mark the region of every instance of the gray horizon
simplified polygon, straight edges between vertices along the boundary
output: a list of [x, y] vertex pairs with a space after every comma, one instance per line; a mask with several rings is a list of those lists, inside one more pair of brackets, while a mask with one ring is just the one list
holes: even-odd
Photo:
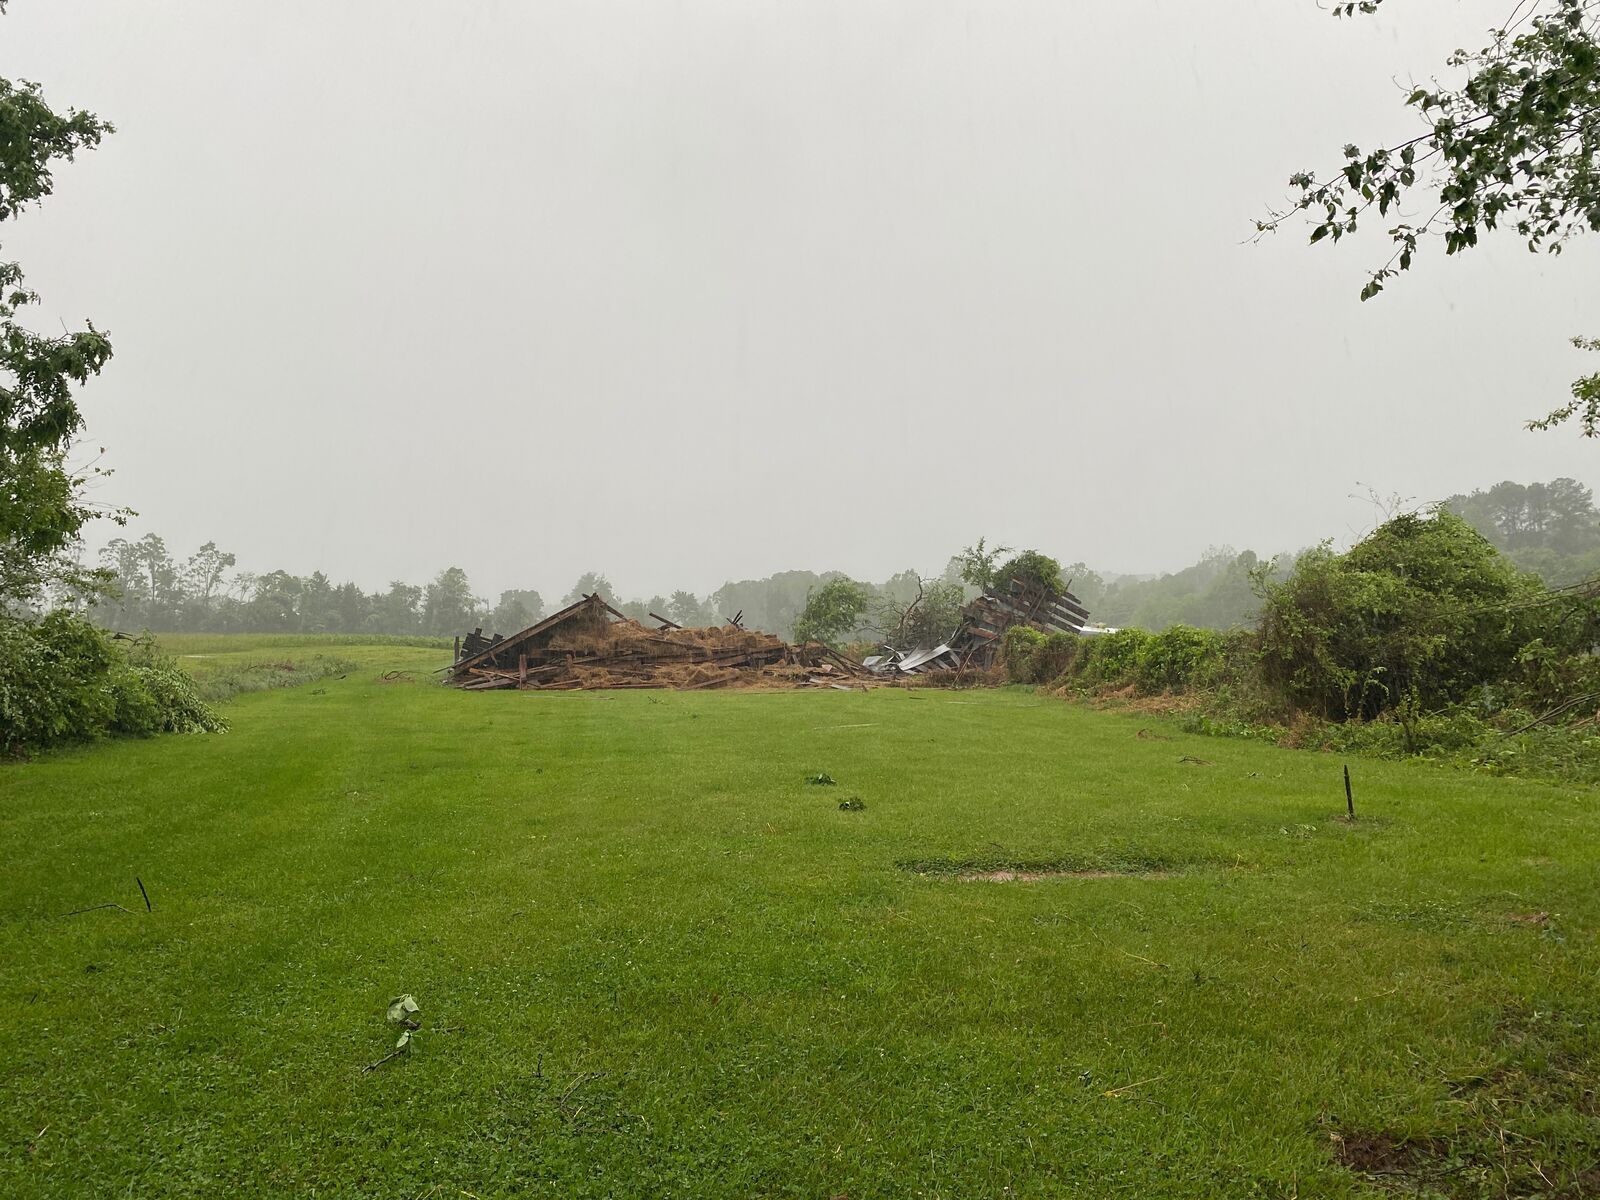
[[1351, 246], [1308, 248], [1299, 224], [1251, 246], [1252, 220], [1283, 199], [1291, 171], [1336, 167], [1338, 148], [1412, 133], [1401, 85], [1442, 69], [1450, 49], [1482, 45], [1505, 6], [1473, 0], [1340, 22], [1308, 0], [1210, 6], [789, 2], [251, 5], [15, 0], [0, 21], [4, 76], [40, 81], [51, 104], [91, 109], [118, 126], [103, 146], [56, 170], [56, 194], [5, 229], [4, 249], [46, 299], [30, 325], [94, 323], [111, 334], [116, 357], [80, 394], [90, 422], [81, 450], [116, 471], [94, 498], [140, 510], [130, 533], [159, 532], [177, 555], [214, 540], [250, 570], [322, 571], [373, 589], [461, 565], [481, 596], [531, 586], [553, 601], [585, 570], [605, 571], [623, 596], [696, 591], [785, 570], [836, 570], [874, 581], [911, 566], [932, 573], [979, 535], [1122, 574], [1176, 570], [1221, 543], [1266, 554], [1357, 536], [1377, 520], [1365, 488], [1427, 501], [1508, 479], [1600, 481], [1595, 446], [1572, 431], [1525, 432], [1595, 365], [1567, 339], [1599, 332], [1581, 282], [1596, 248], [1580, 238], [1552, 260], [1502, 232], [1459, 259], [1434, 246], [1373, 302], [1355, 295], [1389, 248], [1376, 219]]

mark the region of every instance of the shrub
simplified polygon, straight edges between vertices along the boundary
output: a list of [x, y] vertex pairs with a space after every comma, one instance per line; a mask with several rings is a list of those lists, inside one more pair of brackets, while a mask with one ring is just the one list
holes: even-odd
[[1435, 710], [1465, 697], [1475, 687], [1505, 677], [1528, 642], [1559, 627], [1549, 606], [1541, 605], [1542, 584], [1517, 569], [1459, 517], [1443, 510], [1430, 515], [1409, 514], [1391, 519], [1342, 556], [1325, 545], [1302, 556], [1288, 580], [1268, 588], [1260, 626], [1261, 664], [1267, 681], [1291, 703], [1335, 720], [1375, 716], [1392, 709], [1409, 694], [1426, 710]]
[[1135, 679], [1138, 664], [1152, 635], [1141, 629], [1129, 628], [1089, 638], [1083, 652], [1078, 659], [1078, 669], [1074, 673], [1082, 683], [1089, 686], [1132, 683]]
[[1039, 681], [1036, 674], [1036, 652], [1046, 644], [1046, 637], [1042, 632], [1026, 626], [1016, 625], [1007, 629], [1003, 636], [1001, 651], [1001, 662], [1010, 681], [1020, 683], [1034, 683]]
[[1084, 642], [1078, 635], [1064, 632], [1054, 632], [1045, 636], [1041, 644], [1036, 647], [1033, 654], [1034, 674], [1035, 681], [1039, 683], [1051, 683], [1067, 673], [1072, 666]]
[[1140, 651], [1135, 668], [1137, 689], [1147, 694], [1187, 691], [1220, 680], [1223, 669], [1224, 634], [1183, 625], [1175, 625], [1149, 637]]
[[175, 664], [142, 644], [125, 656], [103, 631], [69, 613], [57, 610], [35, 621], [0, 615], [0, 756], [15, 756], [76, 741], [90, 740], [113, 733], [144, 736], [163, 731], [217, 731], [225, 726], [198, 697], [192, 682]]

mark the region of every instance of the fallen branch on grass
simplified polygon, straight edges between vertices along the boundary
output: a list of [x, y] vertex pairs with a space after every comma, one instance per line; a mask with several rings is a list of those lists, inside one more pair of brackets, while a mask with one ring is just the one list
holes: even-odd
[[79, 915], [90, 912], [113, 908], [131, 915], [131, 911], [120, 905], [115, 903], [107, 903], [73, 911], [63, 915], [70, 916]]

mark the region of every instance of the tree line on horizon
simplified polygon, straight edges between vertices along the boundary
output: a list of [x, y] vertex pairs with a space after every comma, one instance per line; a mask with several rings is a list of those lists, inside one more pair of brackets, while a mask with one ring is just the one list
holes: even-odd
[[[508, 635], [596, 590], [626, 615], [648, 623], [652, 612], [686, 626], [720, 624], [741, 611], [743, 624], [791, 638], [811, 596], [844, 573], [791, 570], [758, 579], [730, 581], [706, 596], [683, 590], [641, 598], [620, 598], [604, 572], [586, 572], [554, 603], [531, 588], [506, 589], [493, 601], [475, 594], [465, 569], [450, 565], [424, 584], [395, 581], [375, 592], [317, 571], [303, 576], [284, 570], [238, 571], [236, 556], [209, 541], [184, 558], [173, 554], [160, 534], [149, 533], [137, 539], [116, 538], [100, 553], [113, 592], [93, 602], [87, 614], [104, 627], [158, 632], [325, 633], [452, 636], [474, 628]], [[1101, 574], [1080, 561], [1061, 567], [1063, 580], [1101, 625], [1158, 630], [1181, 624], [1213, 629], [1232, 629], [1254, 622], [1260, 608], [1260, 579], [1284, 576], [1298, 554], [1268, 559], [1224, 546], [1211, 548], [1182, 570], [1151, 576]], [[1542, 483], [1502, 483], [1443, 501], [1515, 563], [1557, 587], [1600, 573], [1600, 514], [1590, 488], [1568, 477]], [[916, 637], [934, 637], [979, 590], [962, 577], [962, 557], [956, 554], [936, 576], [907, 569], [878, 582], [860, 583], [863, 603], [852, 637], [861, 642], [891, 637], [910, 605], [922, 610]]]

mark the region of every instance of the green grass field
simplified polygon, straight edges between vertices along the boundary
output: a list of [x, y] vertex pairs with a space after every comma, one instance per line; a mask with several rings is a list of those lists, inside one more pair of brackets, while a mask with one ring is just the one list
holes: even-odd
[[[334, 648], [361, 669], [314, 685], [245, 695], [227, 705], [231, 733], [112, 743], [0, 769], [0, 1096], [0, 1196], [793, 1196], [797, 1197], [1262, 1196], [1599, 1194], [1597, 793], [1408, 764], [1353, 761], [1358, 821], [1347, 825], [1337, 758], [1181, 734], [1157, 723], [1010, 691], [464, 694], [430, 684], [439, 651], [390, 645]], [[411, 992], [424, 1019], [410, 1052], [365, 1074], [395, 1043], [384, 1005]], [[964, 882], [963, 871], [1092, 871], [1029, 882]], [[387, 668], [415, 670], [417, 683], [380, 683]]]

